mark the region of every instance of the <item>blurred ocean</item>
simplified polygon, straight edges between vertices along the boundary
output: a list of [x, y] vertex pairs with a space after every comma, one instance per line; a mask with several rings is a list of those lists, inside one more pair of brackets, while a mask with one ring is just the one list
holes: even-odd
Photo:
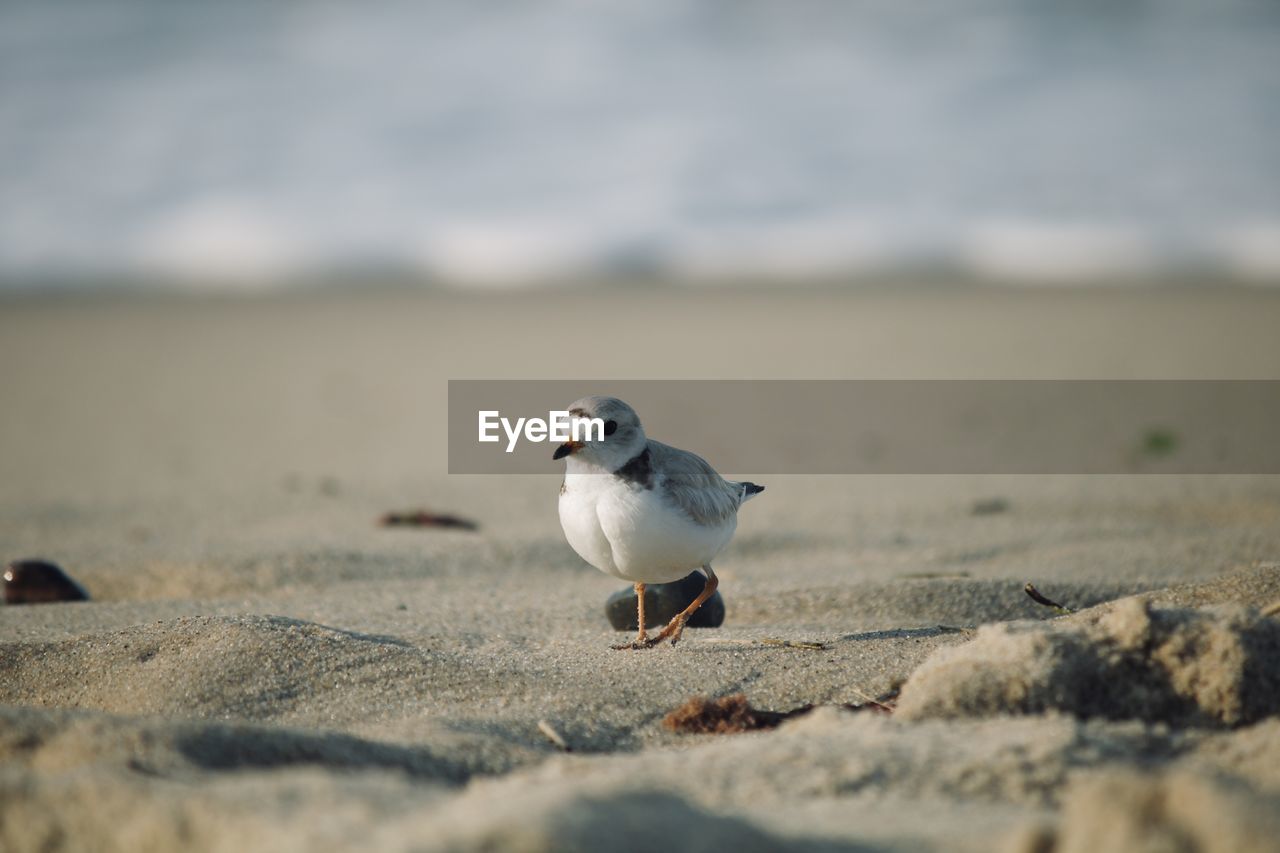
[[850, 276], [939, 269], [1020, 282], [1126, 280], [1174, 273], [1280, 282], [1280, 3], [1221, 0], [1051, 2], [1047, 0], [788, 0], [486, 2], [176, 2], [172, 0], [0, 0], [0, 278], [9, 288], [56, 280], [264, 286], [274, 281], [394, 272], [467, 286], [595, 277], [667, 276], [691, 280]]

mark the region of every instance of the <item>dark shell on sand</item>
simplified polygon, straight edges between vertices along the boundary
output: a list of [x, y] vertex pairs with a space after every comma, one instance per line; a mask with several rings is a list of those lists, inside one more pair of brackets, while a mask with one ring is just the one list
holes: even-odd
[[[663, 626], [692, 602], [703, 590], [706, 578], [701, 572], [695, 571], [682, 579], [671, 583], [647, 585], [645, 590], [646, 628]], [[629, 588], [612, 594], [606, 602], [606, 615], [613, 629], [635, 631], [638, 627], [637, 599], [633, 589]], [[690, 618], [687, 627], [718, 627], [724, 622], [725, 606], [723, 598], [717, 590]]]
[[39, 560], [19, 560], [9, 564], [4, 573], [4, 596], [6, 604], [15, 605], [90, 600], [87, 591], [55, 564]]

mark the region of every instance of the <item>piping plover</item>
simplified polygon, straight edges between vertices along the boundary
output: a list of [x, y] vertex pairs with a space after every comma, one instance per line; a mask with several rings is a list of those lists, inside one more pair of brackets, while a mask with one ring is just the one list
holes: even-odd
[[[605, 396], [589, 396], [574, 402], [568, 410], [572, 418], [599, 418], [604, 422], [603, 437], [559, 445], [552, 458], [567, 458], [565, 478], [560, 490], [559, 515], [568, 543], [587, 562], [607, 574], [633, 582], [638, 600], [639, 632], [634, 642], [614, 647], [621, 649], [649, 648], [667, 639], [675, 646], [689, 617], [714, 593], [719, 582], [709, 563], [729, 542], [736, 528], [738, 506], [764, 489], [754, 483], [726, 481], [700, 456], [648, 439], [634, 410], [621, 400]], [[645, 634], [644, 585], [675, 581], [700, 567], [708, 578], [701, 594], [652, 639]]]

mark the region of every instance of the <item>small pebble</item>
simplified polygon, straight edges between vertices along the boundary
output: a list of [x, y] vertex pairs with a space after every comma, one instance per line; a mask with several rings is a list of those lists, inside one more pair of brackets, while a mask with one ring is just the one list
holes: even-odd
[[[645, 594], [646, 614], [646, 629], [666, 625], [671, 619], [686, 608], [704, 589], [705, 577], [701, 572], [695, 571], [681, 580], [665, 584], [651, 584], [646, 586]], [[612, 627], [616, 630], [634, 631], [638, 629], [637, 599], [633, 588], [628, 588], [612, 594], [606, 602], [606, 615]], [[717, 590], [690, 618], [686, 626], [693, 628], [702, 627], [718, 627], [724, 622], [725, 606], [723, 598]]]
[[90, 599], [87, 591], [55, 564], [40, 560], [18, 560], [9, 564], [3, 575], [5, 602], [10, 605], [47, 603], [66, 601], [85, 601]]

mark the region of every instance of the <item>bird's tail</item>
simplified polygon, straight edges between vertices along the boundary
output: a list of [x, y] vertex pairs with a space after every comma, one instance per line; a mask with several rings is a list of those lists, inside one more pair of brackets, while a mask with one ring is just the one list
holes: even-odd
[[734, 484], [740, 489], [740, 496], [739, 503], [742, 504], [764, 491], [766, 487], [749, 482], [739, 482]]

